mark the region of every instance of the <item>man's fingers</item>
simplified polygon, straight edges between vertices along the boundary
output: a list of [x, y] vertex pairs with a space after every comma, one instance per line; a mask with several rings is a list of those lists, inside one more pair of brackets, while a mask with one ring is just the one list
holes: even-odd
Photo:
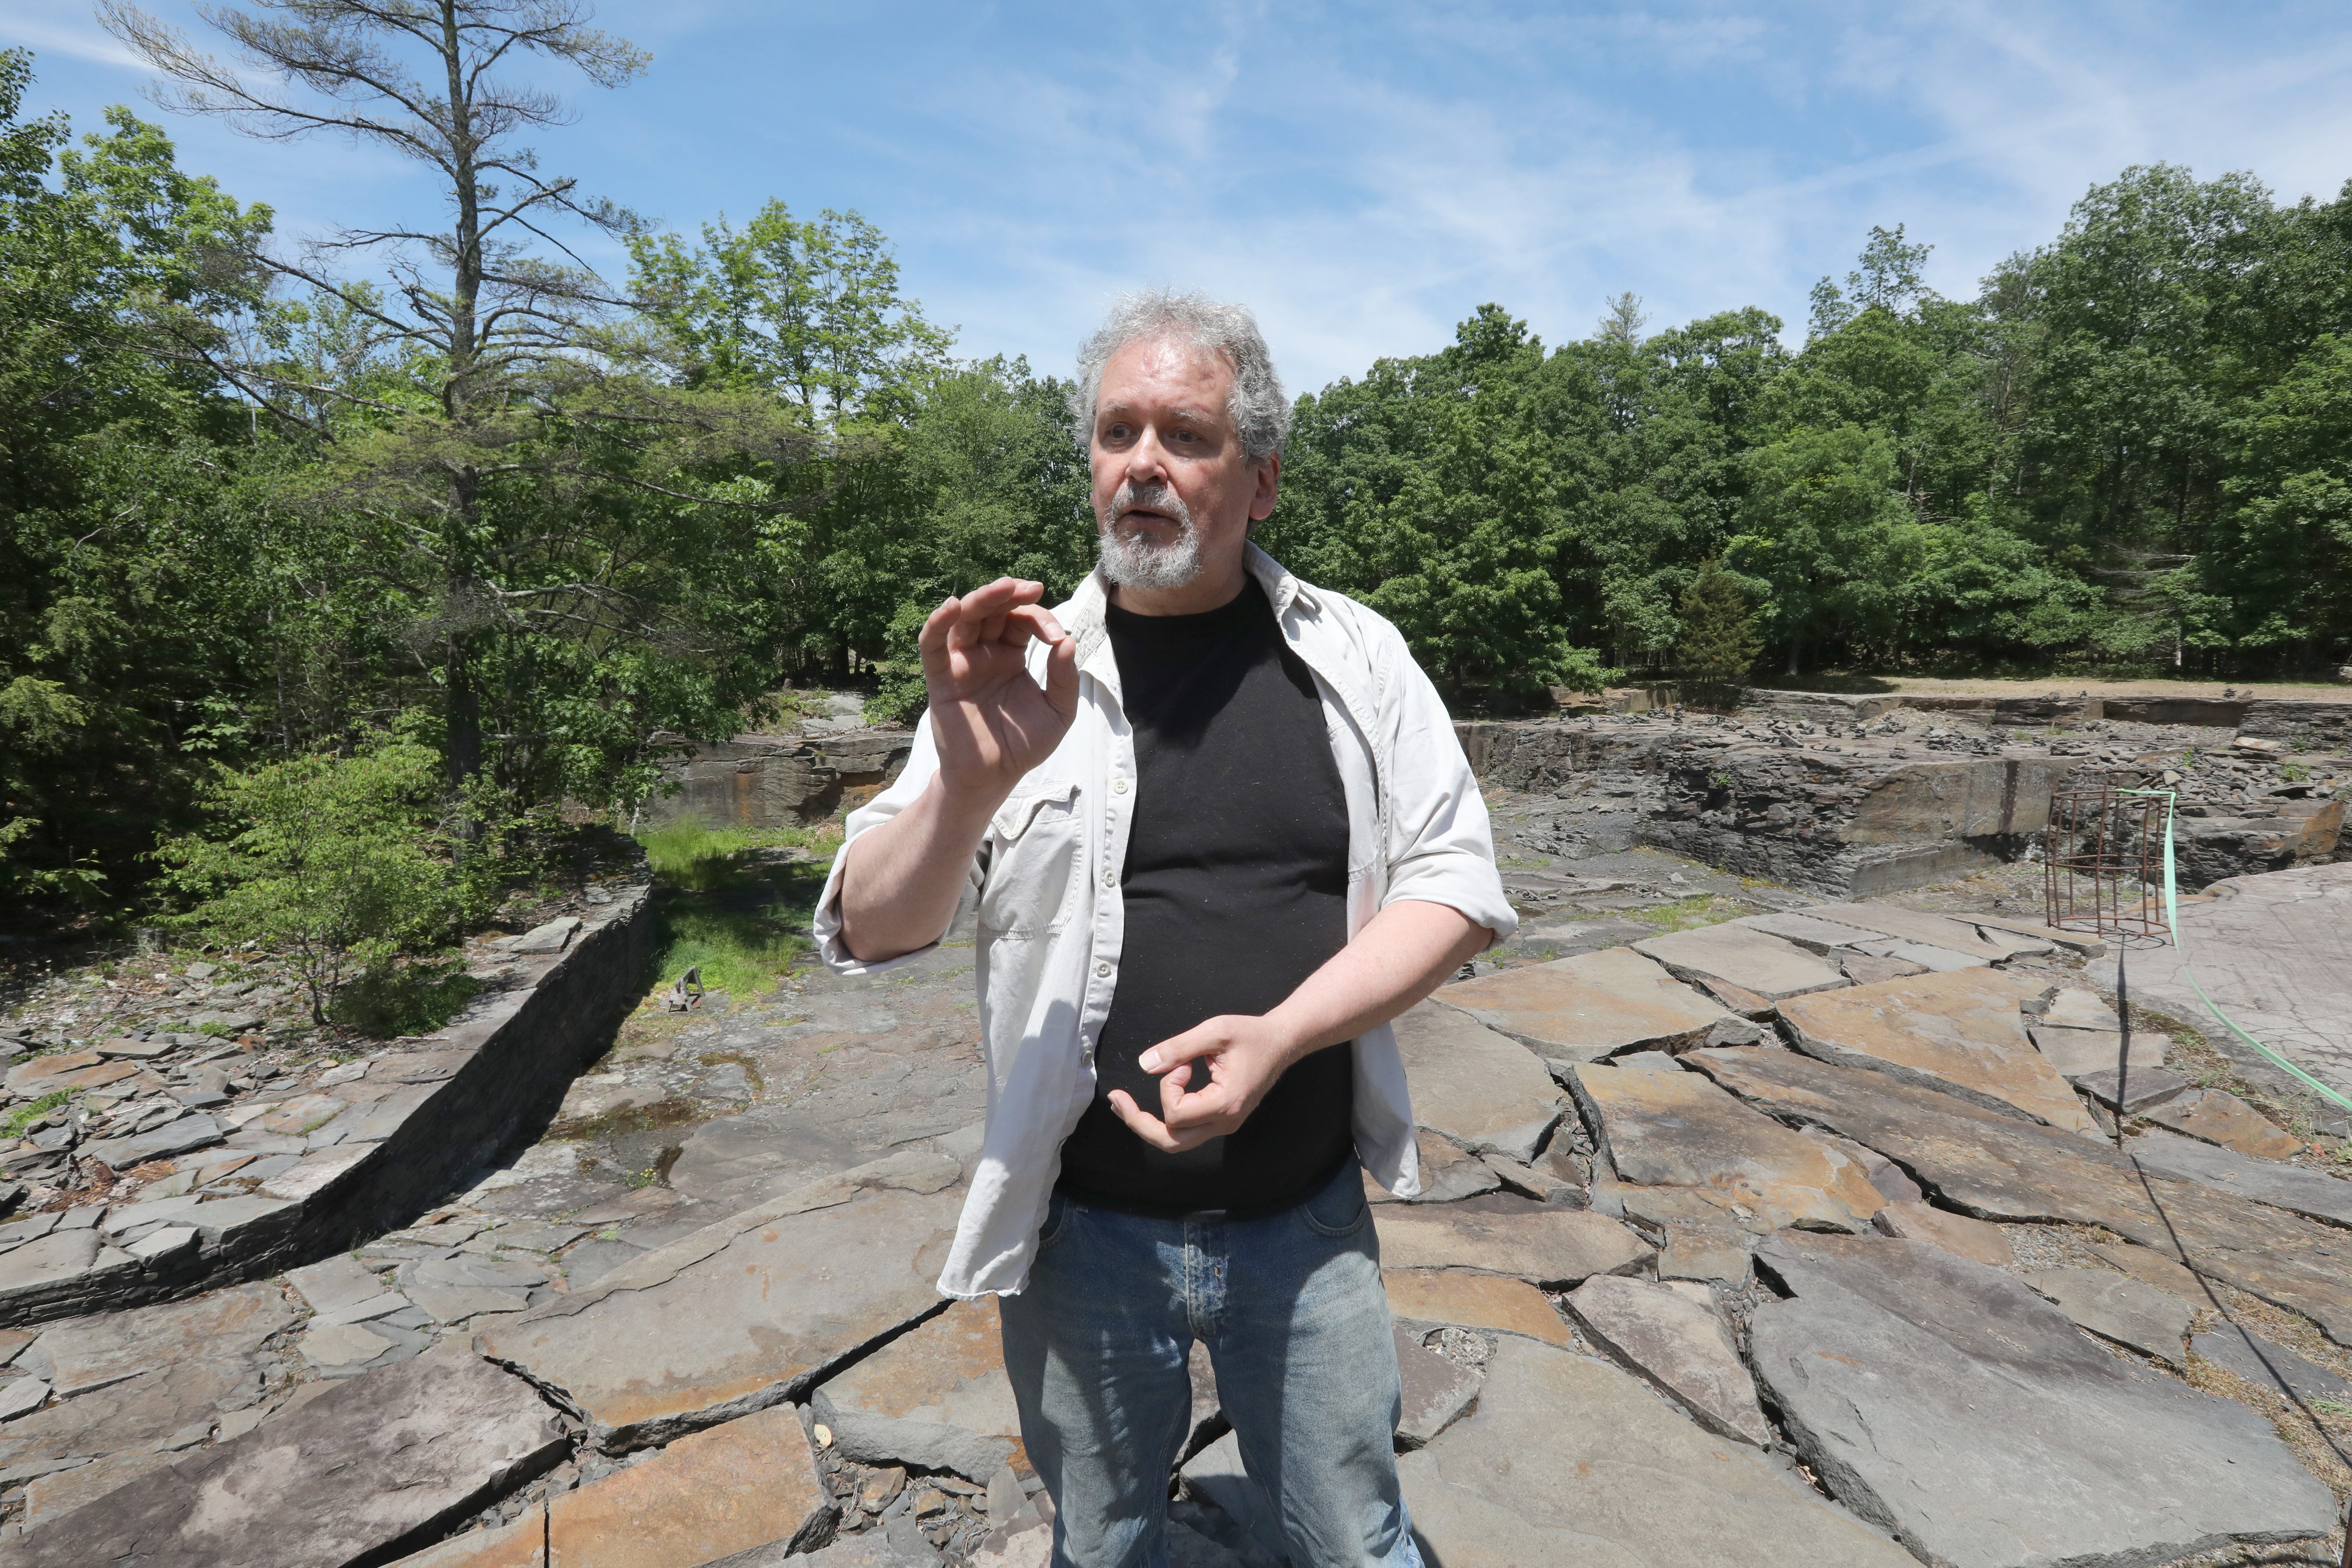
[[1139, 1058], [1139, 1064], [1146, 1072], [1159, 1073], [1177, 1065], [1202, 1057], [1230, 1043], [1229, 1037], [1222, 1031], [1202, 1024], [1162, 1041], [1144, 1051]]
[[1166, 1152], [1179, 1152], [1185, 1147], [1160, 1120], [1144, 1111], [1124, 1089], [1113, 1089], [1108, 1096], [1108, 1101], [1115, 1114], [1139, 1137], [1148, 1143]]
[[1034, 605], [1042, 601], [1044, 592], [1043, 584], [1034, 581], [1003, 577], [962, 595], [963, 614], [968, 620], [984, 619], [1002, 616], [1019, 605]]

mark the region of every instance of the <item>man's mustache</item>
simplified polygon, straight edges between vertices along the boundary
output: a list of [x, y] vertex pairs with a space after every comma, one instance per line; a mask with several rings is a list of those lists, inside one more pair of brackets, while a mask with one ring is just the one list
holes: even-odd
[[1109, 509], [1111, 519], [1116, 521], [1137, 510], [1147, 510], [1166, 516], [1182, 528], [1190, 529], [1192, 521], [1185, 504], [1171, 488], [1162, 483], [1138, 485], [1130, 482], [1123, 484], [1114, 497]]

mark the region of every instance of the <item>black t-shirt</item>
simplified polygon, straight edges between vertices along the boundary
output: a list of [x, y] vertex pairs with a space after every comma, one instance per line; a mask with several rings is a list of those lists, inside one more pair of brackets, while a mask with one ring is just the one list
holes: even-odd
[[1126, 934], [1113, 1003], [1096, 1047], [1097, 1097], [1064, 1146], [1060, 1190], [1080, 1200], [1153, 1215], [1265, 1215], [1300, 1202], [1352, 1152], [1352, 1051], [1343, 1043], [1294, 1063], [1238, 1131], [1175, 1155], [1148, 1146], [1108, 1107], [1109, 1091], [1124, 1088], [1147, 1112], [1160, 1113], [1159, 1079], [1137, 1065], [1142, 1051], [1216, 1015], [1267, 1013], [1345, 945], [1349, 823], [1343, 790], [1313, 675], [1283, 641], [1268, 599], [1254, 579], [1223, 608], [1192, 616], [1146, 616], [1109, 606], [1107, 618], [1139, 773], [1122, 879]]

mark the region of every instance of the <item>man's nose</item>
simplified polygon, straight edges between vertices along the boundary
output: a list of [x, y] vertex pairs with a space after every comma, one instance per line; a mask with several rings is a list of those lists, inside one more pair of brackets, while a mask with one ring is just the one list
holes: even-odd
[[1163, 480], [1167, 477], [1166, 452], [1155, 431], [1146, 428], [1127, 453], [1126, 478], [1129, 482], [1139, 483]]

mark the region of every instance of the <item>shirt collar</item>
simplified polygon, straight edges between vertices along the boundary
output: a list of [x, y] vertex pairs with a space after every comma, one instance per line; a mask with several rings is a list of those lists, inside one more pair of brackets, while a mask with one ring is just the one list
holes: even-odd
[[[1097, 564], [1056, 615], [1066, 629], [1076, 640], [1077, 668], [1085, 669], [1106, 644], [1108, 584]], [[1265, 592], [1279, 624], [1301, 596], [1302, 583], [1253, 541], [1245, 544], [1244, 566]]]

